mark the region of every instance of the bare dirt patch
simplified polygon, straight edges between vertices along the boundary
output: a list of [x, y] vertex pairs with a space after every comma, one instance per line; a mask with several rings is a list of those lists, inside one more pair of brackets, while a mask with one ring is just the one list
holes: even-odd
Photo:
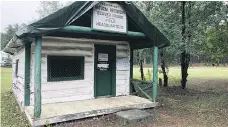
[[117, 117], [113, 114], [92, 118], [88, 118], [83, 120], [73, 121], [54, 125], [60, 127], [64, 126], [69, 127], [88, 127], [92, 126], [97, 127], [154, 127], [152, 126], [161, 127], [184, 127], [182, 126], [191, 127], [208, 127], [212, 126], [227, 127], [228, 125], [228, 79], [192, 79], [188, 81], [188, 87], [186, 90], [182, 90], [179, 86], [174, 86], [166, 88], [159, 88], [159, 95], [158, 100], [161, 106], [154, 109], [147, 109], [147, 111], [156, 115], [155, 119], [151, 121], [144, 121], [137, 124], [125, 124]]

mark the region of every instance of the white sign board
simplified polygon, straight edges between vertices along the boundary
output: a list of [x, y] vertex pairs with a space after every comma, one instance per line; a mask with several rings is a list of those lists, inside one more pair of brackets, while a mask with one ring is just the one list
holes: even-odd
[[108, 61], [108, 54], [100, 53], [98, 53], [98, 61]]
[[117, 59], [116, 66], [117, 66], [117, 70], [129, 70], [130, 68], [130, 62], [129, 58], [119, 58], [121, 59]]
[[115, 3], [107, 2], [100, 2], [93, 8], [92, 25], [93, 29], [98, 30], [105, 31], [109, 31], [122, 33], [126, 33], [127, 31], [127, 24], [126, 13], [121, 6]]

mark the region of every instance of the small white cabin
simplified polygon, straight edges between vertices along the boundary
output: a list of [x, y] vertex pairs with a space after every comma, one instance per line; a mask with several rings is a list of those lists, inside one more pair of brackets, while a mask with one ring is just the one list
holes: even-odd
[[[56, 115], [45, 117], [48, 113], [48, 108], [41, 109], [50, 104], [56, 104], [74, 102], [81, 100], [90, 100], [102, 98], [107, 98], [130, 95], [133, 90], [130, 80], [133, 75], [133, 50], [137, 49], [154, 47], [154, 86], [153, 101], [155, 101], [157, 93], [157, 65], [158, 49], [169, 45], [169, 40], [153, 25], [149, 21], [133, 3], [129, 2], [109, 2], [89, 1], [85, 2], [79, 1], [72, 4], [36, 22], [31, 24], [20, 30], [16, 34], [10, 41], [4, 49], [4, 51], [13, 55], [12, 59], [13, 77], [12, 89], [21, 108], [31, 108], [34, 114], [30, 115], [32, 120], [49, 119], [53, 118], [52, 123], [75, 119], [72, 115], [69, 119], [64, 118], [54, 119]], [[129, 106], [137, 101], [133, 101], [129, 102]], [[115, 101], [116, 105], [121, 101]], [[58, 105], [55, 109], [57, 110]]]
[[[42, 38], [41, 67], [41, 92], [42, 104], [73, 101], [79, 100], [92, 99], [101, 96], [114, 96], [129, 95], [130, 65], [130, 47], [128, 42], [124, 41], [97, 40], [93, 39], [83, 39], [59, 37], [51, 37], [45, 36]], [[21, 50], [13, 55], [13, 91], [17, 98], [20, 106], [24, 107], [24, 95], [25, 63], [25, 46]], [[35, 56], [34, 51], [35, 45], [33, 41], [31, 45], [30, 78], [30, 105], [34, 105], [34, 80], [35, 62]]]

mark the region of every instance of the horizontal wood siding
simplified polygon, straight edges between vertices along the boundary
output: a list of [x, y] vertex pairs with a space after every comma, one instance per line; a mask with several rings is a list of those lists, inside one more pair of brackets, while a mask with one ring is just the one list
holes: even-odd
[[[17, 53], [12, 57], [12, 90], [21, 109], [22, 108], [24, 107], [24, 69], [25, 52], [24, 48]], [[18, 72], [16, 77], [16, 62], [17, 58], [19, 60], [18, 65]]]
[[[129, 71], [130, 67], [126, 67], [129, 63], [129, 46], [127, 42], [122, 41], [109, 41], [103, 40], [81, 39], [70, 38], [50, 37], [43, 37], [42, 50], [42, 65], [41, 69], [42, 73], [42, 83], [41, 87], [42, 91], [42, 103], [50, 103], [63, 102], [80, 100], [89, 99], [94, 99], [94, 44], [116, 45], [117, 53], [117, 61], [124, 60], [121, 62], [125, 65], [117, 64], [116, 77], [116, 96], [123, 95], [129, 95], [129, 76], [130, 72]], [[63, 81], [53, 82], [47, 82], [47, 55], [80, 56], [85, 56], [84, 79], [82, 80]], [[32, 49], [31, 72], [31, 82], [30, 80], [31, 86], [31, 105], [35, 104], [34, 103], [34, 64], [34, 44], [32, 44]]]

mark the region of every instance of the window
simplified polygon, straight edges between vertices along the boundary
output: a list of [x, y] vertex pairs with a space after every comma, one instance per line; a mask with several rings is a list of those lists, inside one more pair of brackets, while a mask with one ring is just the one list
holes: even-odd
[[57, 81], [74, 80], [79, 80], [84, 79], [84, 57], [80, 56], [49, 56], [47, 57], [48, 73], [48, 81]]
[[15, 74], [15, 77], [18, 77], [18, 69], [19, 59], [16, 59], [15, 72], [14, 76]]

